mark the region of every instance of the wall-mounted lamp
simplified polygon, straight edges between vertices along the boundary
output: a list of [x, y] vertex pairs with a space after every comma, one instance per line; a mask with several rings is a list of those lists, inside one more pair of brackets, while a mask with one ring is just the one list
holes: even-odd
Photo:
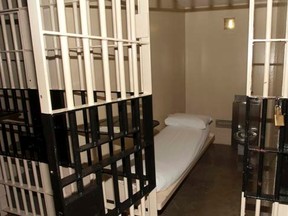
[[224, 29], [227, 30], [231, 30], [235, 29], [235, 18], [224, 18]]

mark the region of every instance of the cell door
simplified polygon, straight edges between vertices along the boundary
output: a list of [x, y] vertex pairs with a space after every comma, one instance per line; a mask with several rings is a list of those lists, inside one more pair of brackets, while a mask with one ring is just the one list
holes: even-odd
[[[287, 161], [288, 157], [287, 150], [287, 136], [288, 124], [287, 120], [288, 76], [288, 56], [287, 52], [288, 30], [287, 1], [278, 1], [268, 0], [263, 2], [250, 0], [249, 7], [249, 24], [248, 53], [246, 103], [246, 128], [250, 128], [254, 121], [258, 121], [256, 130], [259, 135], [256, 140], [249, 139], [249, 131], [246, 130], [245, 143], [243, 185], [241, 207], [241, 215], [272, 215], [278, 216], [287, 215], [288, 194], [287, 189], [287, 184], [288, 180], [287, 171], [288, 166]], [[261, 106], [258, 116], [253, 116], [250, 111], [251, 105], [256, 102]]]
[[[37, 211], [30, 214], [37, 215], [119, 215], [125, 214], [136, 215], [156, 214], [151, 212], [151, 208], [147, 208], [145, 201], [151, 193], [155, 193], [155, 174], [152, 117], [152, 97], [148, 0], [126, 0], [27, 0], [27, 6], [28, 10], [36, 72], [36, 78], [40, 117], [35, 119], [40, 121], [45, 143], [45, 164], [49, 166], [48, 175], [41, 177], [47, 181], [51, 187], [48, 193], [52, 199], [52, 205], [47, 205], [44, 211], [38, 213], [39, 206], [33, 206]], [[29, 214], [20, 211], [19, 215]], [[9, 187], [6, 191], [10, 192]]]

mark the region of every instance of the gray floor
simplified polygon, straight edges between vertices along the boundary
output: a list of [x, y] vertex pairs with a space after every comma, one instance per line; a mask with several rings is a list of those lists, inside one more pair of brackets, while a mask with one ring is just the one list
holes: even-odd
[[165, 208], [160, 212], [160, 216], [235, 216], [239, 216], [240, 212], [240, 200], [242, 180], [242, 172], [241, 163], [238, 162], [237, 152], [235, 151], [229, 146], [213, 144], [208, 149], [188, 176], [187, 178]]

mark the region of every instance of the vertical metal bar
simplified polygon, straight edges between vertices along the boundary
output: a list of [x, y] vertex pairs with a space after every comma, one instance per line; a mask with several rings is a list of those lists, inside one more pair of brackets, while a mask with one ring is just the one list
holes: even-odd
[[5, 163], [6, 164], [4, 160], [4, 157], [0, 155], [1, 166], [3, 174], [3, 178], [5, 183], [5, 187], [7, 195], [8, 203], [10, 211], [11, 210], [13, 210], [12, 200], [9, 187], [7, 183], [8, 183], [7, 171], [5, 167]]
[[[16, 166], [16, 168], [18, 176], [19, 183], [22, 188], [23, 186], [23, 180], [22, 176], [20, 163], [18, 158], [15, 158]], [[21, 190], [21, 194], [22, 200], [24, 207], [25, 214], [28, 215], [28, 210], [27, 201], [24, 189], [23, 188], [19, 189]]]
[[[283, 71], [282, 90], [282, 97], [287, 98], [288, 98], [288, 42], [285, 42], [284, 59]], [[288, 15], [286, 15], [286, 27], [285, 38], [288, 39]], [[288, 14], [288, 8], [287, 6], [286, 14]]]
[[[280, 127], [279, 129], [280, 133], [279, 131], [278, 149], [276, 167], [276, 174], [274, 186], [275, 187], [274, 192], [274, 199], [278, 202], [280, 198], [281, 182], [283, 170], [283, 153], [285, 150], [285, 140], [287, 136], [286, 131], [287, 129], [284, 127]], [[279, 100], [281, 107], [283, 113], [287, 113], [287, 99], [279, 99]], [[287, 118], [285, 115], [285, 123], [287, 126]]]
[[[104, 39], [101, 41], [102, 45], [102, 60], [103, 66], [104, 78], [105, 90], [106, 102], [110, 102], [111, 100], [111, 93], [110, 74], [109, 64], [108, 45], [108, 41]], [[100, 22], [101, 36], [105, 38], [107, 37], [106, 17], [105, 6], [105, 0], [99, 0], [99, 6]]]
[[44, 215], [43, 203], [42, 202], [41, 193], [38, 191], [40, 191], [39, 182], [37, 171], [36, 162], [34, 161], [30, 162], [32, 163], [32, 168], [34, 180], [36, 189], [37, 189], [37, 194], [38, 202], [40, 210], [40, 214], [43, 215]]
[[8, 167], [11, 180], [12, 185], [13, 184], [12, 188], [13, 188], [14, 199], [16, 206], [17, 213], [20, 213], [21, 208], [20, 210], [20, 208], [18, 195], [17, 190], [18, 189], [14, 186], [15, 184], [14, 170], [13, 167], [11, 157], [7, 157]]
[[41, 176], [42, 186], [44, 193], [45, 204], [47, 213], [48, 216], [52, 216], [55, 215], [55, 209], [53, 201], [53, 197], [52, 195], [53, 193], [50, 180], [49, 171], [48, 165], [44, 163], [39, 163], [40, 174]]
[[42, 29], [43, 31], [41, 16], [42, 18], [40, 7], [40, 1], [30, 1], [30, 0], [26, 3], [28, 3], [30, 26], [33, 26], [33, 31], [31, 31], [32, 40], [35, 63], [37, 76], [37, 80], [38, 86], [41, 105], [41, 109], [42, 113], [52, 113], [52, 105], [50, 93], [49, 76], [49, 72], [46, 60], [44, 40]]
[[[114, 44], [115, 62], [116, 78], [116, 87], [117, 91], [120, 91], [120, 81], [119, 64], [119, 57], [118, 52], [117, 43], [115, 40]], [[113, 29], [114, 37], [116, 38], [118, 34], [117, 33], [117, 23], [116, 25], [117, 20], [116, 13], [116, 9], [115, 0], [113, 0], [112, 3], [112, 11], [113, 25]]]
[[250, 0], [249, 7], [249, 21], [248, 40], [248, 47], [247, 66], [247, 73], [246, 94], [247, 96], [251, 96], [252, 92], [252, 79], [253, 61], [253, 48], [254, 30], [254, 20], [255, 6], [255, 2], [254, 0]]
[[280, 216], [278, 215], [279, 203], [278, 202], [274, 202], [272, 206], [272, 215], [270, 216]]
[[[268, 99], [263, 99], [262, 104], [261, 123], [261, 130], [260, 147], [259, 145], [261, 151], [265, 149], [266, 131], [267, 115], [267, 107]], [[257, 187], [257, 196], [258, 198], [261, 197], [262, 193], [262, 183], [263, 177], [264, 159], [264, 154], [262, 151], [260, 152], [259, 153], [259, 162], [258, 166], [259, 166], [258, 170]]]
[[[99, 135], [100, 128], [99, 127], [99, 118], [98, 111], [97, 107], [92, 107], [90, 108], [89, 109], [89, 119], [91, 130], [91, 137], [93, 145], [96, 146], [99, 138], [100, 138]], [[101, 161], [102, 159], [102, 155], [101, 146], [100, 144], [97, 148], [98, 156], [98, 160]]]
[[[109, 155], [112, 157], [114, 154], [113, 142], [114, 136], [114, 125], [113, 120], [112, 103], [111, 105], [110, 103], [105, 105], [106, 107], [107, 124], [108, 130], [108, 135], [110, 140], [109, 143]], [[114, 161], [111, 165], [112, 172], [113, 178], [113, 186], [114, 192], [115, 204], [116, 208], [119, 208], [120, 204], [120, 196], [119, 191], [118, 178], [117, 167], [115, 162]]]
[[[266, 41], [265, 44], [265, 54], [264, 71], [264, 75], [263, 92], [263, 96], [266, 97], [268, 96], [269, 92], [269, 81], [270, 63], [270, 59], [271, 43], [270, 41]], [[266, 24], [266, 40], [267, 40], [271, 39], [272, 25], [272, 14], [273, 4], [273, 0], [267, 0], [267, 5]]]
[[144, 33], [146, 33], [146, 37], [142, 37], [139, 41], [145, 44], [140, 47], [140, 58], [141, 78], [141, 87], [144, 93], [147, 94], [152, 94], [152, 84], [151, 63], [151, 59], [150, 42], [150, 38], [149, 13], [149, 9], [148, 0], [138, 0], [138, 13], [143, 15], [144, 16], [145, 16], [146, 21], [144, 26], [147, 32]]
[[[126, 99], [126, 91], [125, 74], [124, 59], [123, 42], [119, 41], [117, 43], [118, 51], [118, 55], [119, 71], [120, 85], [121, 97], [122, 99]], [[121, 5], [121, 0], [112, 0], [115, 1], [116, 24], [117, 32], [117, 39], [123, 40], [122, 22]]]
[[14, 128], [13, 124], [9, 124], [9, 133], [12, 146], [13, 153], [11, 154], [14, 156], [18, 156], [17, 146], [16, 144], [15, 135]]
[[28, 10], [26, 6], [18, 10], [18, 18], [20, 34], [21, 42], [24, 64], [24, 69], [23, 69], [26, 80], [25, 79], [25, 84], [26, 84], [25, 88], [35, 89], [37, 88], [37, 84], [35, 66], [33, 55], [32, 45], [31, 34], [31, 29], [26, 27], [30, 25], [29, 21]]
[[[129, 185], [127, 180], [128, 179], [124, 177], [124, 183], [125, 195], [126, 199], [128, 199], [132, 196], [130, 196], [128, 191], [129, 189], [128, 190]], [[135, 214], [134, 215], [135, 208], [134, 210], [134, 205], [131, 205], [129, 208], [129, 212], [130, 216], [134, 216]]]
[[73, 92], [72, 81], [70, 63], [68, 37], [64, 35], [67, 33], [66, 19], [65, 12], [65, 7], [64, 0], [57, 0], [57, 11], [58, 17], [59, 29], [62, 35], [60, 37], [61, 50], [62, 54], [63, 69], [65, 88], [67, 107], [69, 109], [73, 109], [74, 107]]
[[256, 199], [255, 215], [256, 216], [260, 216], [261, 204], [261, 200], [260, 199]]
[[[8, 69], [8, 71], [10, 82], [11, 88], [15, 88], [15, 83], [14, 79], [12, 66], [11, 61], [12, 63], [11, 58], [9, 50], [10, 50], [9, 45], [8, 37], [7, 32], [5, 19], [5, 15], [0, 15], [1, 19], [1, 23], [3, 35], [4, 46], [6, 51], [6, 57]], [[2, 6], [2, 2], [0, 2], [0, 11], [3, 7]]]
[[[93, 90], [97, 89], [96, 88], [96, 84], [95, 75], [94, 58], [93, 50], [91, 47], [90, 51], [91, 65], [91, 74], [92, 76]], [[92, 33], [91, 28], [91, 24], [90, 7], [90, 2], [89, 0], [85, 1], [87, 2], [87, 16], [88, 20], [87, 18], [88, 32], [90, 36]], [[90, 46], [94, 45], [93, 44], [92, 40], [90, 40]]]
[[[131, 44], [132, 48], [132, 54], [133, 76], [133, 80], [134, 88], [133, 86], [134, 96], [137, 97], [139, 96], [139, 82], [138, 67], [137, 48], [137, 44], [133, 43]], [[134, 0], [130, 0], [129, 2], [130, 4], [130, 8], [129, 6], [130, 12], [130, 17], [131, 39], [134, 41], [136, 41], [136, 25], [135, 18], [136, 20], [135, 11], [135, 2]]]
[[[94, 104], [93, 89], [93, 81], [92, 83], [93, 78], [91, 72], [92, 72], [91, 67], [90, 45], [88, 38], [83, 38], [82, 41], [83, 45], [84, 61], [85, 67], [86, 83], [87, 93], [88, 105], [90, 105]], [[87, 16], [87, 5], [85, 1], [80, 1], [80, 8], [81, 20], [82, 34], [84, 35], [88, 35], [89, 33], [88, 25], [87, 24], [87, 20], [91, 18]]]
[[35, 215], [36, 215], [35, 206], [33, 194], [31, 190], [30, 191], [31, 185], [31, 181], [29, 171], [28, 165], [28, 161], [27, 160], [23, 160], [24, 166], [24, 170], [27, 183], [28, 187], [29, 199], [31, 206], [32, 214]]
[[72, 111], [68, 113], [70, 129], [71, 131], [71, 139], [73, 155], [75, 167], [75, 173], [77, 177], [77, 185], [78, 193], [82, 193], [84, 191], [84, 187], [82, 177], [82, 169], [81, 158], [79, 150], [79, 142], [77, 129], [76, 112], [74, 111]]
[[[83, 109], [82, 111], [83, 121], [84, 129], [85, 139], [85, 143], [89, 143], [90, 139], [89, 134], [89, 130], [87, 109]], [[90, 150], [87, 150], [87, 157], [88, 165], [92, 165], [91, 152]], [[85, 104], [86, 102], [85, 98], [86, 96], [84, 91], [81, 91], [81, 96], [82, 104]]]
[[2, 55], [0, 52], [0, 72], [1, 80], [2, 88], [7, 88], [7, 84], [5, 76], [5, 74], [3, 64]]
[[106, 189], [105, 182], [105, 181], [102, 182], [103, 194], [102, 192], [104, 202], [105, 214], [109, 213], [108, 212], [108, 210], [107, 203], [108, 205], [107, 201], [105, 187]]
[[242, 192], [241, 195], [241, 209], [240, 216], [245, 216], [246, 204], [246, 199], [244, 195], [244, 192]]
[[[83, 90], [85, 89], [84, 75], [82, 61], [82, 55], [81, 42], [80, 38], [76, 38], [77, 53], [78, 67], [79, 74], [80, 80], [80, 89]], [[73, 8], [74, 22], [74, 26], [76, 34], [80, 34], [79, 21], [78, 8], [78, 4], [77, 2], [73, 2]]]
[[22, 0], [17, 0], [17, 2], [18, 8], [19, 8], [23, 7], [22, 2]]
[[[17, 38], [15, 22], [14, 18], [14, 14], [11, 13], [9, 14], [11, 27], [12, 33], [12, 39], [14, 47], [16, 59], [16, 65], [17, 69], [18, 79], [20, 86], [21, 89], [25, 88], [24, 87], [24, 81], [23, 72], [21, 68], [20, 57], [18, 50], [19, 51], [18, 43], [20, 42], [20, 38]], [[8, 8], [11, 9], [13, 8], [12, 2], [10, 1], [8, 1]]]
[[[58, 56], [60, 55], [58, 48], [57, 37], [55, 36], [53, 36], [53, 43], [55, 50], [56, 72], [57, 76], [57, 80], [59, 89], [63, 89], [62, 80], [60, 64], [60, 60]], [[55, 31], [56, 31], [55, 17], [54, 4], [54, 0], [50, 0], [50, 6], [49, 6], [51, 22], [52, 30]]]

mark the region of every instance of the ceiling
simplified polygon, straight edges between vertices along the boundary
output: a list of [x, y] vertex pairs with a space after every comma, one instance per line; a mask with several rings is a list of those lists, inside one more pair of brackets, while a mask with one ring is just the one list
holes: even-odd
[[[225, 9], [236, 8], [247, 8], [249, 4], [249, 0], [150, 0], [150, 6], [151, 10], [158, 10], [179, 11], [190, 11], [209, 10]], [[265, 4], [267, 0], [255, 0], [256, 3], [261, 4]], [[282, 0], [277, 1], [278, 2]], [[273, 1], [276, 2], [275, 0]]]

